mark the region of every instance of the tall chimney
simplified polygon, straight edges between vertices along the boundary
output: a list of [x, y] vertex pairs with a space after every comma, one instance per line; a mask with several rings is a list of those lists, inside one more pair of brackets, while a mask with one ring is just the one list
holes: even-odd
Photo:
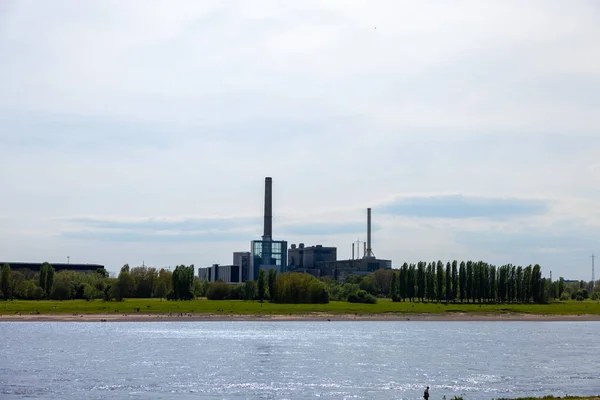
[[371, 245], [371, 208], [367, 208], [367, 240], [366, 247], [365, 258], [374, 258]]
[[265, 189], [264, 212], [264, 229], [263, 240], [272, 240], [272, 177], [265, 177]]

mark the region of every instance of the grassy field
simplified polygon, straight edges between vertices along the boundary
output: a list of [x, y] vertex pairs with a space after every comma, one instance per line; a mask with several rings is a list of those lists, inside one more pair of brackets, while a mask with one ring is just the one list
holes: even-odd
[[279, 315], [316, 313], [314, 312], [337, 314], [385, 314], [389, 313], [408, 314], [484, 313], [520, 313], [527, 314], [560, 315], [600, 314], [600, 302], [591, 300], [580, 302], [575, 301], [557, 302], [548, 305], [528, 304], [479, 305], [475, 304], [452, 304], [446, 305], [442, 303], [395, 303], [388, 300], [381, 300], [376, 304], [357, 304], [345, 302], [332, 302], [328, 304], [286, 304], [260, 303], [256, 301], [214, 301], [208, 300], [176, 301], [176, 302], [157, 299], [127, 299], [122, 302], [96, 300], [92, 301], [79, 300], [59, 301], [37, 301], [29, 300], [0, 301], [0, 314], [73, 314], [124, 313], [193, 313], [216, 314], [240, 314], [245, 315], [258, 314]]

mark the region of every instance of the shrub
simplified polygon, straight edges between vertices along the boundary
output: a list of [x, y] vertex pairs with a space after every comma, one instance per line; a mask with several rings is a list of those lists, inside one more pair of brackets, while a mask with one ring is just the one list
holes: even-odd
[[86, 283], [85, 283], [81, 286], [83, 286], [83, 291], [82, 296], [85, 300], [89, 301], [94, 299], [98, 297], [99, 295], [99, 291], [94, 287]]
[[569, 300], [570, 299], [570, 295], [566, 292], [563, 292], [561, 296], [560, 295], [560, 300], [563, 301]]
[[319, 303], [324, 304], [329, 303], [329, 293], [325, 283], [321, 281], [309, 274], [291, 272], [287, 272], [277, 276], [275, 288], [275, 295], [273, 301], [277, 303], [308, 304], [312, 304]]
[[230, 285], [222, 281], [211, 283], [208, 290], [207, 297], [210, 300], [225, 300], [230, 298], [232, 290], [231, 285]]
[[[589, 296], [588, 292], [587, 290], [582, 288], [583, 289], [580, 289], [571, 294], [571, 299], [580, 301], [588, 298]], [[581, 299], [581, 300], [579, 299], [580, 297]]]
[[354, 293], [350, 294], [348, 297], [348, 302], [354, 303], [358, 303], [373, 304], [377, 303], [377, 299], [375, 297], [364, 290], [359, 290]]
[[592, 300], [600, 300], [600, 293], [598, 292], [594, 292], [591, 297]]

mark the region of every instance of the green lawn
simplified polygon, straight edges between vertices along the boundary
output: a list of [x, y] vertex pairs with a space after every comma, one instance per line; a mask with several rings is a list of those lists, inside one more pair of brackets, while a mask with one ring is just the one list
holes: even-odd
[[83, 300], [55, 301], [36, 301], [30, 300], [0, 301], [0, 314], [13, 314], [17, 313], [28, 314], [62, 314], [129, 313], [194, 313], [217, 314], [270, 314], [274, 315], [297, 314], [304, 314], [318, 312], [336, 314], [375, 314], [392, 313], [409, 314], [413, 313], [424, 314], [439, 314], [460, 312], [471, 313], [514, 313], [563, 315], [600, 314], [600, 302], [588, 300], [581, 302], [574, 301], [558, 302], [546, 305], [528, 304], [479, 305], [475, 304], [459, 304], [415, 303], [403, 302], [395, 303], [388, 300], [379, 300], [377, 304], [357, 304], [345, 302], [332, 302], [328, 304], [285, 304], [261, 303], [254, 301], [218, 301], [204, 300], [182, 301], [169, 301], [157, 299], [127, 299], [122, 302], [96, 300], [90, 302]]

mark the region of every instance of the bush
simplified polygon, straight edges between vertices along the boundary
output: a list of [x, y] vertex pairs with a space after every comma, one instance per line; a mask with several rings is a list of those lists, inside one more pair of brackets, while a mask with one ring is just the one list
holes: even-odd
[[354, 303], [358, 303], [373, 304], [377, 303], [377, 299], [375, 297], [364, 290], [359, 290], [354, 293], [350, 294], [348, 297], [348, 302]]
[[207, 297], [210, 300], [225, 300], [230, 298], [232, 290], [231, 285], [230, 285], [222, 281], [211, 283], [208, 290]]
[[587, 290], [582, 288], [583, 289], [580, 289], [571, 294], [571, 299], [580, 301], [588, 298], [589, 296], [588, 292]]
[[275, 295], [273, 301], [277, 303], [300, 304], [312, 304], [319, 303], [324, 304], [329, 303], [329, 293], [325, 283], [321, 281], [309, 274], [290, 272], [277, 275]]
[[560, 295], [560, 300], [563, 301], [569, 300], [570, 299], [570, 295], [566, 292], [563, 292], [561, 296]]
[[598, 292], [594, 292], [591, 296], [591, 300], [600, 300], [600, 293]]
[[98, 297], [99, 297], [99, 291], [94, 287], [86, 283], [85, 283], [81, 286], [83, 286], [83, 290], [82, 297], [83, 298], [88, 301], [92, 300]]

